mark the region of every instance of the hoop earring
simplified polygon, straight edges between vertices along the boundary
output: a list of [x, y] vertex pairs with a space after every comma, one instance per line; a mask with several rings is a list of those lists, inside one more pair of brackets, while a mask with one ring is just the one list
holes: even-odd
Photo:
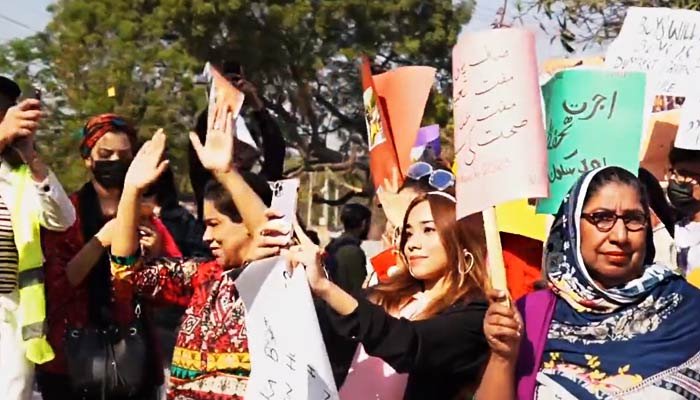
[[[459, 272], [462, 276], [466, 275], [470, 272], [473, 267], [474, 263], [474, 257], [472, 253], [465, 249], [464, 248], [463, 253], [463, 254], [465, 258], [466, 267], [460, 262], [458, 266], [458, 270]], [[466, 262], [467, 258], [470, 261]]]

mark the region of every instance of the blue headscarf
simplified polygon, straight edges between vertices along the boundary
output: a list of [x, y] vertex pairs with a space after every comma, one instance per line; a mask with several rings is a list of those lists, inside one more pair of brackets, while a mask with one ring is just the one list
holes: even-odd
[[[583, 205], [592, 179], [609, 166], [591, 171], [580, 178], [564, 199], [555, 219], [545, 248], [544, 265], [550, 286], [557, 295], [557, 302], [545, 346], [542, 368], [537, 378], [541, 395], [555, 393], [580, 399], [600, 399], [615, 398], [625, 390], [639, 391], [644, 396], [657, 395], [667, 390], [672, 392], [685, 391], [700, 397], [700, 292], [667, 267], [653, 263], [653, 245], [651, 241], [642, 275], [622, 286], [606, 289], [599, 286], [593, 281], [584, 264], [580, 250], [580, 228]], [[689, 362], [686, 369], [648, 380], [653, 376]]]

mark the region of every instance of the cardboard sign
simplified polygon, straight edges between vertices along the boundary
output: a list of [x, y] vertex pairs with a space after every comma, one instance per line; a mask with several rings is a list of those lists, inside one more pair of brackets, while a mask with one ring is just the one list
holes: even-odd
[[535, 51], [534, 33], [516, 29], [498, 29], [463, 35], [453, 50], [453, 95], [455, 130], [455, 147], [457, 170], [457, 219], [501, 203], [517, 199], [546, 197], [548, 193], [547, 168], [547, 156]]
[[547, 118], [547, 148], [549, 152], [549, 178], [551, 194], [549, 198], [538, 201], [537, 212], [555, 214], [563, 198], [581, 174], [602, 166], [617, 165], [636, 173], [639, 166], [639, 153], [645, 109], [645, 74], [638, 72], [625, 73], [613, 71], [575, 69], [558, 72], [542, 89]]
[[675, 147], [692, 150], [700, 150], [700, 93], [698, 92], [700, 89], [697, 85], [690, 85], [695, 87], [686, 98], [683, 106], [683, 110], [675, 139]]
[[652, 88], [653, 94], [660, 94], [678, 96], [686, 96], [690, 88], [687, 83], [700, 72], [700, 47], [696, 45], [700, 37], [700, 12], [687, 10], [656, 7], [650, 8], [630, 7], [618, 36], [608, 47], [605, 63], [610, 68], [625, 71], [641, 71], [650, 73], [648, 85]]
[[303, 269], [297, 269], [292, 276], [286, 271], [286, 262], [281, 256], [251, 263], [242, 272], [235, 283], [246, 308], [245, 318], [251, 359], [251, 375], [244, 398], [255, 400], [282, 399], [339, 399], [308, 283]]
[[681, 118], [681, 109], [655, 113], [652, 114], [648, 124], [644, 142], [640, 154], [640, 165], [649, 171], [660, 181], [664, 181], [669, 167], [669, 154], [674, 145]]

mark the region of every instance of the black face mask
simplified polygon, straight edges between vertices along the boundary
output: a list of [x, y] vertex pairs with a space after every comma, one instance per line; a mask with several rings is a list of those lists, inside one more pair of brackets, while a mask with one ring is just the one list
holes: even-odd
[[98, 183], [106, 189], [119, 189], [123, 188], [126, 174], [129, 167], [129, 163], [121, 160], [98, 160], [93, 162], [92, 172], [95, 179]]
[[693, 188], [694, 184], [689, 182], [684, 183], [680, 183], [670, 179], [667, 192], [670, 202], [674, 207], [683, 213], [688, 215], [692, 215], [700, 211], [700, 201], [693, 197]]

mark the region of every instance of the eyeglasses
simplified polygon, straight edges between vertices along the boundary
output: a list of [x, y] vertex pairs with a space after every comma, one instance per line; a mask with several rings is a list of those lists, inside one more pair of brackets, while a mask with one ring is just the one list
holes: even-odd
[[428, 163], [422, 161], [413, 164], [408, 168], [406, 176], [415, 180], [419, 180], [427, 176], [429, 176], [428, 182], [430, 186], [440, 191], [444, 190], [455, 184], [455, 175], [446, 170], [435, 169]]
[[633, 211], [625, 212], [623, 215], [619, 215], [612, 211], [598, 211], [591, 213], [582, 213], [582, 217], [597, 228], [601, 232], [609, 232], [621, 218], [625, 226], [628, 231], [635, 232], [643, 230], [647, 225], [648, 215], [641, 211]]

